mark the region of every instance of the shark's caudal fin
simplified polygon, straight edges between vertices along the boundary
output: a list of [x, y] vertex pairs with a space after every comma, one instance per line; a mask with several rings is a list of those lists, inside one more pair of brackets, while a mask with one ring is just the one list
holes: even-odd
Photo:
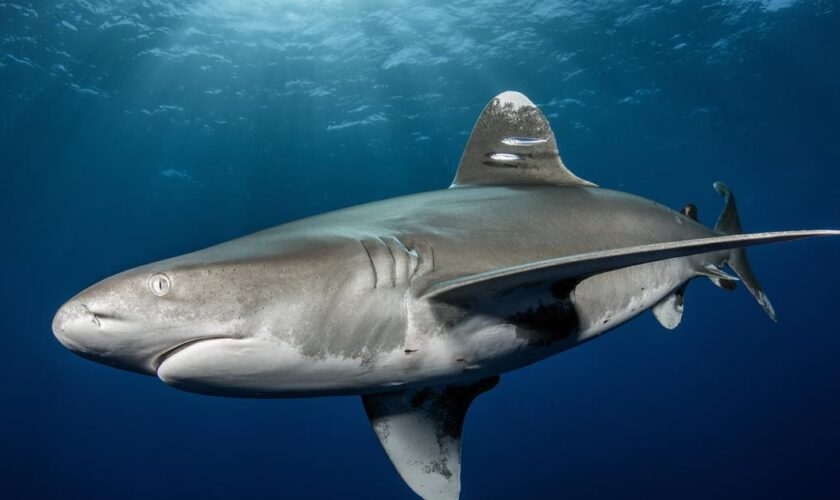
[[474, 127], [451, 187], [470, 185], [539, 185], [543, 184], [562, 185], [595, 186], [590, 182], [579, 178], [564, 165], [559, 155], [554, 135], [545, 116], [526, 96], [518, 92], [508, 91], [498, 95], [487, 104]]
[[470, 405], [478, 395], [491, 389], [498, 383], [499, 377], [495, 376], [467, 384], [456, 384], [367, 395], [362, 397], [364, 406], [377, 437], [400, 475], [413, 491], [425, 499], [451, 500], [460, 497], [461, 437], [463, 422]]
[[[734, 271], [767, 314], [773, 321], [777, 321], [777, 315], [768, 297], [765, 293], [752, 270], [747, 257], [747, 251], [743, 248], [734, 248], [729, 251], [726, 263]], [[715, 232], [721, 235], [737, 235], [743, 232], [734, 197], [730, 189], [721, 181], [714, 183], [714, 188], [725, 199], [725, 206], [716, 223]], [[718, 278], [710, 277], [715, 284], [723, 288], [729, 289], [734, 288], [734, 283]]]

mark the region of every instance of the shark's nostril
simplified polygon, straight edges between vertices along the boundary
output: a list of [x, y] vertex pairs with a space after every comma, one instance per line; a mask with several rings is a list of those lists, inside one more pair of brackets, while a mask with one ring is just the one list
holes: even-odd
[[81, 305], [83, 306], [85, 312], [91, 320], [95, 323], [97, 327], [101, 328], [101, 323], [99, 317], [93, 312], [85, 305]]
[[100, 319], [84, 304], [75, 300], [71, 300], [62, 306], [56, 314], [52, 323], [52, 330], [55, 337], [64, 345], [72, 350], [77, 351], [81, 349], [90, 339], [91, 333], [97, 333], [101, 327]]

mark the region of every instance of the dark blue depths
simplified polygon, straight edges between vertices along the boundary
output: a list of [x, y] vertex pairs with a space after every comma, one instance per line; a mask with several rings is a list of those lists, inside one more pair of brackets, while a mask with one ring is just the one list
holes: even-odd
[[[179, 392], [152, 378], [121, 372], [74, 357], [53, 339], [49, 324], [57, 307], [83, 287], [123, 269], [196, 249], [290, 220], [353, 204], [448, 186], [472, 125], [487, 100], [504, 89], [519, 89], [540, 105], [552, 122], [564, 160], [576, 173], [601, 185], [653, 198], [675, 208], [695, 201], [702, 221], [712, 224], [722, 205], [710, 185], [719, 178], [733, 187], [747, 229], [839, 228], [840, 16], [836, 2], [795, 0], [527, 2], [275, 1], [204, 0], [185, 2], [112, 0], [108, 2], [0, 2], [0, 210], [2, 285], [0, 389], [0, 480], [5, 498], [412, 498], [379, 447], [356, 398], [262, 401], [210, 398]], [[502, 378], [500, 386], [479, 398], [468, 416], [464, 440], [463, 498], [837, 498], [840, 493], [840, 337], [837, 325], [838, 242], [821, 239], [753, 249], [751, 261], [780, 314], [780, 324], [770, 323], [743, 288], [729, 295], [700, 279], [688, 289], [685, 319], [677, 331], [665, 332], [649, 314], [592, 343]]]

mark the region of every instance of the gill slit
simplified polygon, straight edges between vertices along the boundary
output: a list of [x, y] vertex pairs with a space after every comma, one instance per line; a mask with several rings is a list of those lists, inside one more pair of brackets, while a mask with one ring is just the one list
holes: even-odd
[[376, 289], [378, 285], [378, 277], [375, 265], [370, 251], [364, 241], [360, 241], [360, 243], [364, 249], [367, 255], [371, 268], [373, 276], [373, 288]]
[[387, 242], [380, 237], [376, 238], [384, 245], [388, 252], [391, 258], [391, 281], [392, 287], [396, 287], [396, 258], [391, 248], [387, 243]]

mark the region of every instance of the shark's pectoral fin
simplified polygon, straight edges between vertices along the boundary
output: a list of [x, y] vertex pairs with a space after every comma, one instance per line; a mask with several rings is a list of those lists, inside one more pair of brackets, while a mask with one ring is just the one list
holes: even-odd
[[840, 235], [840, 230], [806, 230], [729, 235], [697, 239], [666, 242], [580, 254], [539, 261], [434, 283], [423, 292], [424, 297], [440, 300], [460, 302], [473, 300], [477, 298], [499, 296], [524, 287], [531, 287], [547, 283], [557, 283], [584, 279], [590, 276], [621, 268], [691, 255], [724, 251], [762, 244], [820, 236]]
[[663, 299], [652, 308], [652, 312], [659, 323], [665, 328], [669, 330], [675, 329], [680, 323], [683, 315], [684, 307], [684, 299], [687, 282], [672, 293]]
[[489, 102], [478, 119], [465, 149], [452, 187], [467, 185], [536, 185], [540, 184], [594, 186], [594, 184], [578, 177], [565, 167], [559, 155], [554, 135], [547, 120], [540, 110], [525, 96], [517, 92], [508, 91], [500, 94]]
[[460, 493], [461, 437], [463, 421], [470, 405], [477, 396], [495, 386], [499, 380], [497, 376], [480, 380], [471, 384], [458, 384], [368, 395], [362, 397], [365, 409], [377, 436], [399, 474], [415, 493], [426, 499], [457, 499]]

